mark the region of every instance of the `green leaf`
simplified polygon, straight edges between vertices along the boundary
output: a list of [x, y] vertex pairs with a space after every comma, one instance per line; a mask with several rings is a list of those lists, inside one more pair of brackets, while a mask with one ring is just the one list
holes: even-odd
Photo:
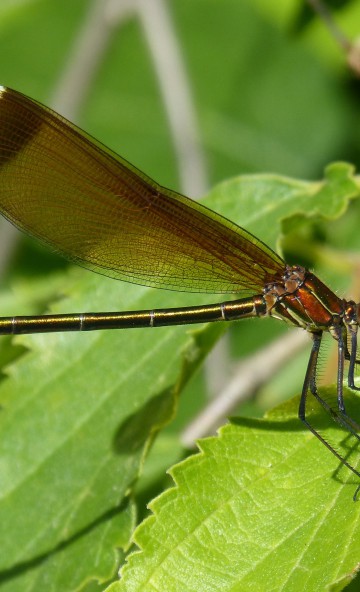
[[[118, 548], [125, 550], [129, 544], [135, 513], [126, 498], [141, 469], [145, 454], [157, 430], [172, 417], [178, 394], [225, 326], [218, 325], [205, 330], [185, 327], [175, 327], [145, 330], [23, 336], [14, 340], [30, 351], [7, 369], [8, 377], [0, 383], [2, 411], [0, 415], [0, 525], [2, 585], [4, 590], [22, 590], [24, 586], [48, 590], [77, 589], [93, 578], [103, 582], [111, 577], [119, 560]], [[212, 192], [210, 203], [221, 200], [223, 212], [250, 228], [261, 225], [264, 241], [274, 242], [283, 220], [307, 210], [311, 201], [313, 214], [327, 216], [330, 210], [341, 214], [349, 199], [357, 195], [356, 181], [351, 175], [351, 166], [334, 165], [335, 174], [320, 183], [306, 183], [267, 175], [239, 178], [224, 184]], [[70, 296], [52, 307], [52, 312], [139, 309], [184, 305], [199, 301], [198, 296], [152, 290], [124, 284], [80, 271], [64, 277]], [[229, 461], [225, 459], [220, 471], [227, 471]], [[254, 458], [249, 447], [248, 456], [250, 465]]]
[[[358, 568], [360, 548], [358, 504], [351, 500], [356, 487], [354, 476], [343, 468], [338, 472], [338, 461], [308, 431], [303, 429], [297, 418], [298, 399], [294, 399], [273, 412], [266, 420], [246, 419], [237, 420], [221, 429], [218, 436], [199, 442], [200, 453], [175, 466], [170, 472], [176, 485], [151, 503], [152, 516], [146, 519], [135, 532], [134, 539], [141, 550], [129, 556], [127, 565], [122, 569], [120, 582], [111, 588], [111, 592], [166, 591], [200, 592], [209, 590], [236, 591], [321, 590], [342, 589], [351, 579]], [[343, 435], [335, 426], [329, 428], [335, 438], [342, 439]]]
[[[56, 590], [61, 581], [69, 591], [93, 577], [103, 581], [113, 574], [117, 559], [116, 547], [127, 548], [133, 521], [133, 512], [124, 500], [140, 470], [144, 455], [155, 432], [173, 416], [175, 397], [224, 327], [219, 325], [219, 330], [205, 333], [200, 329], [173, 327], [163, 329], [25, 336], [15, 339], [30, 351], [8, 370], [8, 378], [0, 384], [0, 399], [2, 403], [0, 450], [0, 538], [2, 542], [1, 565], [4, 583], [9, 582], [7, 589], [15, 590], [25, 585], [41, 587], [50, 579], [48, 590]], [[283, 217], [306, 211], [309, 199], [314, 203], [328, 185], [326, 205], [320, 200], [314, 212], [327, 215], [331, 207], [341, 213], [350, 197], [354, 197], [357, 189], [349, 167], [336, 165], [339, 174], [330, 177], [324, 183], [308, 184], [272, 176], [259, 176], [239, 178], [214, 190], [212, 200], [223, 198], [225, 213], [232, 209], [246, 227], [260, 223], [266, 230], [263, 239], [271, 241]], [[185, 304], [198, 297], [146, 289], [119, 283], [84, 272], [63, 279], [71, 283], [71, 297], [56, 304], [51, 310], [56, 312], [157, 307]], [[26, 576], [12, 582], [12, 574], [23, 572]], [[84, 562], [82, 558], [95, 556], [97, 561]], [[250, 195], [257, 208], [251, 207]], [[336, 181], [336, 191], [330, 190]]]
[[[123, 502], [124, 491], [129, 491], [140, 469], [154, 429], [171, 417], [174, 397], [162, 414], [155, 404], [163, 394], [160, 376], [164, 379], [164, 392], [185, 381], [216, 338], [207, 330], [197, 334], [186, 328], [156, 330], [145, 338], [145, 331], [118, 336], [65, 335], [15, 339], [18, 346], [10, 352], [9, 338], [3, 338], [5, 356], [1, 351], [1, 363], [28, 348], [29, 352], [17, 366], [12, 366], [1, 387], [0, 436], [4, 463], [0, 465], [0, 488], [3, 476], [9, 490], [0, 492], [0, 507], [2, 590], [70, 590], [91, 577], [106, 578], [118, 561], [116, 546], [126, 548], [133, 519], [133, 507]], [[212, 179], [221, 179], [242, 171], [272, 170], [312, 179], [332, 156], [352, 149], [352, 161], [357, 162], [358, 128], [352, 124], [357, 109], [355, 101], [327, 65], [323, 66], [312, 49], [322, 35], [320, 24], [310, 42], [289, 36], [289, 23], [281, 9], [292, 10], [293, 3], [246, 2], [207, 0], [170, 2], [179, 42], [184, 52], [199, 115]], [[132, 19], [124, 21], [120, 36], [114, 37], [92, 88], [88, 106], [82, 109], [82, 125], [159, 181], [175, 187], [176, 173], [173, 152], [153, 67], [139, 24]], [[69, 53], [88, 6], [87, 0], [67, 3], [55, 0], [51, 2], [34, 2], [1, 4], [1, 82], [47, 102]], [[316, 202], [318, 186], [270, 175], [227, 184], [214, 192], [212, 205], [275, 247], [280, 232], [286, 233], [311, 211], [310, 191], [314, 188]], [[156, 296], [150, 291], [113, 285], [103, 278], [89, 279], [80, 273], [78, 282], [64, 274], [62, 281], [70, 298], [62, 300], [64, 288], [57, 290], [55, 311], [94, 310], [192, 304], [191, 297]], [[0, 309], [2, 314], [25, 314], [48, 300], [39, 281], [28, 285], [29, 298], [38, 304], [20, 304], [16, 297]], [[145, 427], [144, 439], [138, 453], [115, 451], [116, 434], [125, 423], [135, 433], [134, 442], [139, 443], [138, 431]], [[27, 259], [27, 274], [39, 275], [39, 257]], [[337, 196], [345, 208], [353, 190], [344, 192], [345, 182]], [[113, 530], [104, 524], [113, 511], [119, 519]], [[279, 11], [279, 20], [274, 26], [266, 16], [270, 10]], [[346, 16], [354, 27], [357, 19], [348, 11]], [[148, 470], [157, 476], [160, 463]], [[318, 215], [326, 217], [326, 202]], [[172, 330], [179, 335], [179, 341], [172, 341]], [[88, 499], [94, 500], [91, 508], [85, 508]], [[80, 503], [76, 514], [76, 495]]]
[[[9, 377], [0, 385], [0, 398], [2, 405], [0, 451], [0, 537], [2, 541], [1, 566], [5, 582], [17, 571], [25, 571], [27, 585], [43, 586], [43, 579], [51, 577], [52, 585], [47, 588], [57, 590], [58, 581], [66, 582], [66, 590], [75, 589], [89, 578], [108, 579], [114, 571], [118, 560], [115, 547], [127, 547], [133, 526], [133, 512], [124, 500], [140, 469], [144, 453], [156, 430], [172, 416], [174, 404], [174, 385], [181, 375], [187, 349], [193, 364], [199, 353], [191, 348], [191, 340], [185, 329], [160, 331], [157, 335], [150, 331], [99, 332], [91, 334], [68, 334], [27, 336], [15, 340], [32, 350], [7, 370]], [[116, 301], [120, 309], [129, 307], [129, 302], [136, 308], [145, 308], [147, 290], [127, 286], [122, 288], [115, 282], [84, 273], [80, 284], [72, 286], [72, 298], [57, 305], [53, 310], [89, 310], [90, 302], [103, 309]], [[95, 553], [96, 561], [90, 561]]]
[[359, 181], [355, 176], [354, 166], [340, 162], [331, 164], [326, 168], [324, 180], [311, 182], [301, 181], [271, 174], [246, 175], [226, 181], [216, 186], [210, 194], [208, 203], [212, 208], [220, 211], [247, 229], [269, 245], [275, 248], [282, 233], [291, 231], [300, 223], [300, 219], [321, 218], [328, 220], [337, 218], [344, 214], [350, 200], [359, 196]]

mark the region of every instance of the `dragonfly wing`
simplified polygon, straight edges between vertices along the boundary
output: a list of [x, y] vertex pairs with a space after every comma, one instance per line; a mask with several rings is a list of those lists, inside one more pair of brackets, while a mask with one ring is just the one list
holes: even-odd
[[51, 110], [15, 91], [1, 87], [0, 98], [0, 165], [1, 169], [0, 212], [19, 228], [36, 237], [72, 261], [105, 275], [134, 283], [168, 289], [199, 292], [228, 293], [239, 292], [258, 293], [266, 282], [281, 274], [285, 263], [271, 249], [245, 230], [198, 203], [162, 187], [104, 146]]

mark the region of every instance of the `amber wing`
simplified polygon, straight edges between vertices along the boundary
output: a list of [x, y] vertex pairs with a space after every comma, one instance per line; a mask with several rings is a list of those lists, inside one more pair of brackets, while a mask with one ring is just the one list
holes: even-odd
[[160, 288], [198, 292], [229, 293], [258, 293], [265, 283], [281, 273], [284, 263], [271, 249], [247, 231], [205, 207], [181, 195], [160, 186], [127, 162], [53, 111], [15, 91], [0, 86], [0, 212], [18, 227], [36, 237], [69, 259], [92, 270], [117, 279]]

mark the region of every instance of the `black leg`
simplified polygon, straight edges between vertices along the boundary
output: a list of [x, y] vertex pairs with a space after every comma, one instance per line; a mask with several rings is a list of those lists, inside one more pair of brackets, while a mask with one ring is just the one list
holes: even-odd
[[348, 383], [349, 388], [360, 391], [360, 387], [356, 387], [354, 382], [355, 364], [360, 362], [356, 359], [357, 349], [357, 333], [358, 327], [356, 326], [350, 328], [351, 344], [351, 350], [349, 360]]
[[[346, 423], [345, 427], [351, 426], [353, 431], [356, 432], [360, 431], [360, 427], [352, 418], [347, 415], [344, 402], [343, 391], [344, 365], [344, 361], [346, 356], [347, 344], [347, 335], [344, 328], [339, 327], [337, 332], [338, 336], [337, 338], [338, 342], [338, 362], [337, 385], [337, 390], [338, 408], [339, 412], [344, 419]], [[356, 330], [350, 329], [351, 341], [351, 350], [349, 359], [348, 386], [355, 390], [360, 390], [354, 383], [354, 373], [356, 361], [357, 345], [357, 327]]]
[[[346, 416], [340, 410], [336, 411], [330, 407], [326, 401], [319, 396], [316, 385], [316, 374], [318, 358], [322, 336], [322, 331], [312, 334], [313, 342], [305, 378], [301, 395], [298, 414], [300, 419], [306, 426], [332, 453], [335, 457], [358, 477], [360, 478], [360, 473], [328, 442], [321, 435], [310, 423], [307, 418], [306, 409], [307, 399], [309, 392], [312, 394], [324, 409], [336, 422], [348, 431], [360, 442], [360, 438]], [[343, 362], [339, 361], [338, 370], [338, 376], [343, 370]], [[339, 353], [344, 360], [344, 342], [342, 342], [342, 349]], [[360, 489], [360, 485], [354, 496], [355, 500]], [[338, 401], [342, 399], [342, 395], [338, 396]]]
[[[338, 341], [338, 360], [337, 383], [337, 398], [339, 415], [336, 414], [334, 410], [330, 411], [336, 421], [341, 425], [350, 431], [359, 439], [360, 438], [356, 432], [360, 432], [360, 427], [346, 412], [343, 393], [344, 363], [346, 358], [350, 359], [348, 378], [348, 384], [350, 388], [354, 388], [359, 391], [358, 387], [352, 386], [354, 382], [354, 370], [356, 362], [357, 342], [357, 330], [354, 332], [351, 328], [351, 351], [349, 355], [347, 344], [347, 334], [346, 330], [342, 325], [334, 328], [332, 335]], [[313, 393], [319, 401], [320, 399], [317, 393]]]
[[306, 402], [309, 389], [312, 394], [315, 394], [317, 392], [316, 385], [316, 372], [318, 357], [322, 336], [322, 331], [317, 333], [313, 333], [312, 336], [313, 342], [309, 360], [301, 395], [298, 414], [301, 421], [303, 421], [312, 432], [313, 430], [308, 423], [306, 419]]
[[338, 359], [337, 382], [337, 394], [338, 408], [340, 413], [346, 415], [343, 393], [344, 364], [345, 359], [346, 337], [346, 331], [343, 327], [339, 327], [337, 331], [338, 351]]

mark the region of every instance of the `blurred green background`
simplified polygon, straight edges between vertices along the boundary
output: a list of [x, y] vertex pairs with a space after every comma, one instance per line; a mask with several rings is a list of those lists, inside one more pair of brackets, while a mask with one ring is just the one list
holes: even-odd
[[[325, 164], [338, 159], [357, 164], [360, 152], [359, 82], [347, 66], [345, 57], [321, 21], [299, 0], [270, 3], [265, 0], [247, 1], [226, 0], [220, 3], [214, 0], [175, 0], [165, 3], [173, 37], [186, 72], [186, 83], [193, 102], [200, 154], [205, 165], [199, 181], [189, 169], [185, 192], [198, 196], [219, 181], [242, 173], [269, 172], [309, 179], [321, 178]], [[156, 69], [143, 21], [131, 10], [118, 17], [115, 8], [125, 4], [114, 2], [113, 12], [107, 11], [108, 34], [105, 49], [93, 70], [91, 80], [75, 119], [78, 124], [164, 185], [182, 191], [176, 155]], [[3, 1], [0, 8], [0, 58], [1, 82], [45, 103], [57, 106], [58, 88], [64, 72], [74, 62], [79, 39], [94, 4], [88, 1], [38, 0], [20, 1]], [[67, 264], [27, 239], [20, 237], [6, 261], [2, 285], [19, 286], [20, 277], [30, 280], [17, 291], [19, 303], [3, 298], [5, 312], [22, 314], [30, 311], [32, 298], [36, 311], [57, 295], [46, 291], [46, 275]], [[304, 249], [303, 236], [294, 236], [287, 244], [289, 259], [321, 267], [327, 251], [314, 249], [312, 244], [356, 251], [359, 233], [356, 216], [351, 213], [340, 223], [314, 226], [305, 230], [308, 247]], [[334, 15], [337, 23], [351, 40], [355, 38], [360, 28], [360, 8], [358, 2], [343, 2]], [[296, 393], [300, 386], [304, 363], [295, 363], [281, 381], [267, 386], [267, 401], [277, 397], [283, 387], [289, 394], [289, 381], [291, 376], [291, 393]], [[236, 355], [258, 345], [258, 331], [251, 324], [242, 328], [242, 339], [236, 350]], [[336, 280], [337, 270], [331, 265], [322, 272], [324, 278], [344, 290], [352, 283], [345, 274]], [[263, 335], [284, 330], [273, 323], [263, 323]], [[42, 293], [33, 293], [32, 281], [45, 279]], [[72, 87], [62, 87], [62, 92], [71, 97]], [[97, 41], [95, 36], [87, 51], [91, 52]], [[170, 61], [171, 76], [177, 76]]]
[[[357, 164], [360, 153], [360, 84], [347, 66], [345, 57], [323, 24], [304, 3], [297, 0], [272, 3], [261, 1], [174, 0], [165, 3], [171, 34], [179, 52], [195, 114], [200, 155], [205, 166], [195, 181], [190, 167], [186, 187], [181, 183], [177, 158], [160, 87], [156, 61], [149, 49], [150, 40], [141, 17], [131, 10], [119, 16], [115, 11], [125, 3], [114, 3], [105, 14], [105, 47], [97, 63], [90, 67], [92, 74], [76, 117], [77, 123], [162, 184], [197, 196], [221, 180], [244, 173], [269, 172], [306, 179], [320, 179], [327, 163], [340, 159]], [[57, 99], [63, 73], [75, 62], [78, 43], [95, 4], [88, 1], [30, 0], [26, 2], [2, 2], [0, 9], [0, 60], [1, 82], [47, 104], [58, 106]], [[64, 267], [66, 263], [29, 239], [19, 236], [4, 266], [2, 285], [14, 287], [18, 302], [3, 292], [4, 314], [18, 314], [45, 309], [46, 302], [58, 297], [57, 289], [47, 281], [48, 274]], [[287, 239], [285, 247], [289, 260], [315, 265], [324, 278], [343, 291], [357, 281], [348, 276], [349, 266], [329, 262], [331, 248], [358, 252], [357, 204], [353, 203], [349, 214], [340, 222], [304, 226], [304, 233]], [[243, 408], [242, 412], [258, 414], [282, 398], [299, 392], [308, 353], [303, 353], [257, 395], [257, 403]], [[259, 328], [249, 321], [232, 334], [233, 356], [245, 355], [259, 346]], [[358, 2], [343, 2], [334, 15], [337, 23], [351, 40], [360, 31], [360, 8]], [[185, 400], [181, 424], [202, 402], [198, 392], [203, 379], [199, 376]], [[262, 322], [262, 344], [286, 329], [280, 323]], [[177, 73], [171, 60], [166, 67], [170, 86]], [[7, 344], [2, 360], [7, 361], [18, 353]], [[164, 34], [163, 53], [167, 54], [166, 33], [160, 24], [156, 36]], [[91, 54], [98, 41], [95, 34], [85, 51]], [[72, 86], [60, 88], [71, 100]], [[181, 87], [177, 101], [183, 99]]]
[[[246, 173], [269, 172], [305, 179], [321, 179], [325, 165], [335, 160], [346, 160], [357, 165], [360, 154], [360, 84], [347, 65], [345, 57], [321, 20], [300, 0], [280, 0], [275, 3], [264, 0], [172, 0], [164, 3], [170, 29], [159, 27], [156, 36], [165, 57], [170, 53], [166, 38], [169, 33], [176, 46], [186, 74], [186, 86], [192, 100], [195, 126], [193, 130], [198, 140], [197, 155], [205, 167], [195, 175], [190, 165], [180, 181], [179, 164], [159, 82], [158, 67], [168, 78], [168, 86], [174, 91], [173, 77], [177, 75], [176, 62], [158, 63], [151, 54], [144, 16], [131, 10], [118, 17], [116, 3], [107, 13], [107, 34], [103, 53], [92, 69], [92, 77], [76, 116], [76, 123], [162, 184], [197, 197], [224, 179]], [[65, 71], [74, 63], [78, 44], [93, 5], [89, 0], [2, 0], [0, 8], [0, 82], [47, 104], [58, 106], [59, 86]], [[341, 221], [323, 223], [315, 220], [287, 238], [283, 246], [289, 260], [312, 266], [342, 294], [359, 300], [360, 290], [358, 277], [360, 244], [359, 206], [355, 201]], [[22, 235], [11, 239], [0, 226], [1, 252], [9, 252], [2, 266], [2, 287], [0, 298], [3, 314], [23, 314], [44, 310], [47, 304], [61, 295], [61, 286], [47, 279], [68, 264]], [[282, 398], [299, 393], [308, 354], [305, 350], [256, 395], [256, 400], [242, 407], [241, 413], [259, 414]], [[170, 433], [181, 429], [207, 396], [204, 375], [198, 375], [186, 389], [178, 418], [169, 429]], [[252, 352], [260, 345], [258, 324], [244, 322], [240, 328], [231, 332], [231, 347], [234, 359]], [[360, 4], [354, 1], [337, 3], [333, 15], [345, 34], [354, 40], [360, 33]], [[287, 329], [278, 323], [263, 321], [261, 345]], [[2, 365], [22, 353], [5, 339], [1, 351]], [[175, 112], [183, 110], [181, 80], [178, 102], [172, 97], [170, 101]], [[62, 84], [62, 92], [71, 97], [73, 87]], [[98, 42], [95, 35], [87, 50], [89, 55]], [[144, 501], [152, 495], [143, 486]]]

